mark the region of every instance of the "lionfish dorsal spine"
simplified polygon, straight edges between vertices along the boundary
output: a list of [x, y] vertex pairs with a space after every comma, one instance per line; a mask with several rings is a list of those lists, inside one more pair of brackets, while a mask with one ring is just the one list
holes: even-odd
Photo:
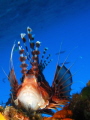
[[34, 42], [34, 38], [32, 34], [32, 29], [29, 27], [27, 27], [27, 31], [29, 39], [29, 42], [31, 50], [32, 58], [31, 57], [32, 61], [31, 60], [32, 68], [31, 69], [35, 75], [38, 75], [39, 70], [39, 66], [38, 68], [39, 64], [39, 53], [40, 55], [39, 49], [40, 45], [40, 41], [36, 41], [36, 43]]
[[39, 69], [39, 58], [40, 50], [39, 52], [40, 42], [38, 41], [36, 42], [36, 46], [35, 50], [32, 51], [32, 56], [33, 54], [32, 59], [34, 61], [30, 64], [32, 64], [32, 68], [31, 68], [35, 75], [38, 75]]
[[24, 46], [26, 50], [27, 58], [30, 62], [31, 61], [30, 56], [30, 52], [29, 54], [28, 48], [26, 44], [26, 40], [25, 36], [26, 34], [25, 33], [21, 33], [21, 38], [23, 42]]
[[31, 51], [33, 51], [35, 46], [33, 34], [32, 36], [32, 29], [29, 27], [27, 27], [27, 31], [29, 40], [29, 44], [30, 44]]
[[28, 66], [25, 61], [26, 61], [27, 57], [25, 56], [24, 55], [24, 48], [23, 50], [20, 44], [20, 40], [18, 43], [19, 48], [20, 60], [22, 64], [19, 66], [22, 68], [21, 73], [26, 74], [27, 70], [27, 66]]
[[51, 54], [47, 54], [49, 55], [44, 59], [46, 53], [48, 49], [49, 48], [45, 47], [43, 52], [41, 58], [39, 66], [41, 71], [43, 71], [48, 64], [53, 60], [51, 58], [49, 61], [49, 59], [51, 56]]
[[25, 61], [27, 60], [25, 59], [28, 59], [31, 65], [32, 66], [30, 70], [32, 71], [30, 72], [36, 75], [38, 75], [39, 69], [39, 58], [40, 50], [39, 52], [40, 42], [38, 41], [34, 42], [34, 38], [32, 34], [32, 29], [29, 27], [27, 27], [27, 31], [28, 35], [30, 48], [30, 52], [28, 52], [28, 48], [26, 44], [27, 40], [26, 42], [25, 34], [26, 35], [25, 33], [21, 33], [21, 38], [23, 42], [24, 46], [26, 50], [25, 52], [24, 48], [23, 50], [21, 45], [20, 47], [20, 42], [18, 42], [19, 49], [20, 53], [19, 51], [20, 55], [20, 60], [22, 63], [20, 67], [22, 68], [22, 71], [20, 71], [24, 74], [26, 74], [28, 70], [27, 71], [27, 66], [28, 66]]
[[[34, 42], [34, 36], [32, 34], [32, 29], [29, 27], [27, 27], [27, 34], [28, 34], [30, 49], [30, 53], [26, 44], [26, 41], [27, 43], [25, 36], [26, 34], [25, 33], [21, 33], [21, 38], [23, 42], [24, 46], [26, 50], [26, 51], [23, 49], [22, 48], [20, 45], [20, 43], [18, 43], [20, 54], [20, 61], [23, 63], [21, 65], [22, 69], [22, 73], [25, 74], [26, 74], [27, 70], [28, 71], [26, 67], [27, 67], [27, 64], [25, 62], [26, 59], [29, 60], [30, 63], [32, 67], [31, 70], [33, 74], [38, 75], [40, 69], [40, 71], [43, 71], [48, 64], [53, 60], [51, 59], [49, 59], [51, 55], [49, 53], [48, 55], [44, 60], [44, 57], [45, 55], [48, 49], [49, 48], [44, 48], [43, 54], [42, 54], [40, 62], [39, 59], [39, 55], [40, 53], [39, 48], [41, 44], [41, 42], [39, 41]], [[24, 56], [25, 54], [26, 56], [27, 57]]]

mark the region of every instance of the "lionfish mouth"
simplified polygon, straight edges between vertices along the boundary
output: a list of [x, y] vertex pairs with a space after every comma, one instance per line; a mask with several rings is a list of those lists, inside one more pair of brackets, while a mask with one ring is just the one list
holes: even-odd
[[[61, 105], [65, 105], [69, 101], [71, 88], [72, 80], [72, 75], [69, 69], [65, 67], [64, 63], [61, 67], [58, 63], [56, 70], [54, 78], [51, 87], [49, 84], [46, 80], [44, 75], [43, 72], [43, 71], [46, 67], [52, 60], [50, 58], [51, 55], [49, 54], [44, 60], [45, 55], [47, 51], [47, 48], [45, 48], [41, 57], [41, 61], [39, 57], [40, 52], [39, 49], [41, 42], [39, 41], [34, 42], [34, 37], [32, 34], [32, 29], [28, 27], [27, 26], [27, 31], [29, 39], [28, 44], [29, 42], [30, 49], [30, 53], [26, 44], [27, 42], [26, 38], [25, 37], [26, 34], [21, 34], [21, 38], [24, 44], [25, 49], [24, 50], [20, 44], [20, 40], [18, 43], [18, 45], [19, 51], [21, 64], [20, 66], [22, 70], [21, 71], [22, 75], [21, 84], [19, 84], [17, 78], [16, 80], [15, 70], [14, 72], [13, 62], [12, 58], [15, 45], [14, 43], [14, 45], [11, 52], [11, 59], [10, 57], [11, 64], [11, 68], [10, 73], [8, 79], [9, 77], [10, 84], [12, 89], [12, 93], [14, 101], [15, 104], [24, 108], [27, 110], [30, 108], [34, 110], [38, 110], [41, 109], [42, 111], [47, 110], [47, 113], [51, 112], [47, 109], [55, 109]], [[29, 66], [26, 63], [26, 59], [29, 63], [30, 66], [31, 64], [31, 68], [30, 69], [26, 68]]]
[[44, 100], [40, 91], [37, 83], [35, 78], [32, 79], [31, 77], [27, 79], [27, 76], [24, 80], [24, 82], [22, 84], [21, 90], [20, 88], [17, 94], [17, 99], [14, 101], [18, 101], [16, 100], [20, 101], [18, 102], [18, 106], [20, 102], [21, 107], [22, 105], [26, 110], [33, 109], [31, 110], [36, 110], [41, 108], [45, 108], [46, 107], [45, 102], [45, 100]]
[[23, 91], [21, 91], [19, 96], [17, 98], [18, 102], [19, 100], [21, 104], [27, 111], [29, 109], [36, 110], [40, 108], [40, 104], [44, 104], [45, 100], [44, 102], [44, 98], [43, 100], [41, 96], [40, 98], [40, 95], [35, 93], [38, 91], [35, 92], [31, 90], [30, 89], [29, 87], [28, 90], [29, 88], [28, 92], [27, 93], [27, 89]]

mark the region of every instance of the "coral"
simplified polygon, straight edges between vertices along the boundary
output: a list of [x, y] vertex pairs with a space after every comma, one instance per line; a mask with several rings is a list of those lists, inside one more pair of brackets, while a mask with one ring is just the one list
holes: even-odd
[[4, 111], [4, 107], [0, 106], [0, 112], [3, 112]]
[[83, 99], [88, 99], [89, 98], [90, 100], [90, 80], [87, 84], [87, 86], [82, 89], [81, 94]]
[[7, 106], [4, 111], [4, 113], [3, 113], [6, 119], [7, 120], [29, 120], [29, 118], [24, 114], [13, 107], [11, 106]]
[[0, 113], [0, 120], [6, 120], [4, 116]]
[[51, 117], [44, 117], [43, 120], [74, 120], [70, 118], [72, 115], [72, 111], [71, 110], [67, 110], [66, 108], [57, 112]]
[[65, 118], [73, 116], [72, 115], [72, 114], [71, 110], [62, 110], [57, 112], [52, 116], [55, 118]]
[[72, 97], [72, 99], [70, 103], [69, 108], [70, 109], [72, 110], [73, 114], [72, 118], [74, 118], [76, 120], [89, 120], [90, 118], [90, 80], [87, 84], [87, 86], [82, 89], [80, 94], [74, 94]]
[[[33, 112], [34, 113], [28, 114], [26, 112], [23, 112], [21, 109], [16, 109], [16, 108], [14, 108], [13, 106], [6, 106], [6, 108], [5, 109], [2, 107], [2, 109], [4, 109], [4, 110], [2, 111], [2, 114], [0, 114], [0, 118], [3, 117], [2, 119], [0, 119], [0, 120], [40, 120], [42, 117], [40, 114], [38, 114], [36, 112]], [[5, 117], [5, 119], [4, 118]], [[2, 115], [3, 114], [3, 115]]]
[[64, 109], [57, 112], [51, 117], [42, 117], [41, 114], [39, 114], [35, 112], [33, 112], [29, 114], [25, 112], [24, 113], [21, 109], [17, 109], [12, 106], [6, 106], [6, 108], [1, 107], [3, 111], [2, 110], [2, 114], [0, 114], [0, 117], [4, 117], [1, 119], [0, 120], [72, 120], [74, 119], [71, 119], [72, 113], [72, 112], [70, 109], [69, 111], [67, 107], [64, 107]]

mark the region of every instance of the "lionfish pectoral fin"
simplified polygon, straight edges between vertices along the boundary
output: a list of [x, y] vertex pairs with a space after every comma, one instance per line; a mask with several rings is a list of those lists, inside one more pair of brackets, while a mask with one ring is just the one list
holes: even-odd
[[15, 94], [18, 88], [19, 87], [18, 82], [17, 80], [13, 69], [12, 68], [9, 74], [8, 78], [10, 82], [12, 94], [15, 96]]
[[52, 86], [53, 92], [54, 92], [54, 96], [58, 96], [57, 97], [62, 99], [66, 99], [70, 98], [70, 94], [72, 81], [72, 75], [69, 69], [68, 69], [63, 65], [61, 68], [58, 64], [56, 71], [54, 79]]
[[15, 42], [14, 44], [11, 51], [10, 62], [10, 71], [8, 77], [8, 78], [10, 82], [12, 95], [14, 99], [16, 92], [17, 88], [19, 87], [18, 82], [16, 78], [15, 72], [14, 72], [13, 59], [13, 54], [15, 46]]
[[52, 96], [52, 100], [46, 108], [49, 109], [53, 109], [57, 111], [58, 109], [56, 108], [63, 108], [62, 105], [66, 105], [69, 101], [70, 100], [59, 99], [58, 97], [54, 96]]
[[8, 78], [10, 82], [12, 88], [13, 88], [18, 86], [18, 82], [15, 75], [14, 70], [12, 69], [9, 74]]
[[41, 109], [47, 108], [46, 107], [49, 103], [49, 101], [47, 99], [46, 101], [42, 106], [40, 102], [38, 105], [38, 107], [39, 105]]
[[58, 106], [58, 105], [54, 103], [51, 103], [45, 108], [55, 110], [57, 111], [58, 109], [57, 110]]

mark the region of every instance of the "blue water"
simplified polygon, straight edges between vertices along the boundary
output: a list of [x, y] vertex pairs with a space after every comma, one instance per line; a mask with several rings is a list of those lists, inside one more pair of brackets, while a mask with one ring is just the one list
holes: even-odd
[[[28, 25], [29, 26], [33, 29], [33, 33], [35, 34], [35, 40], [37, 41], [41, 41], [41, 45], [40, 50], [42, 51], [44, 47], [48, 47], [49, 48], [48, 53], [51, 53], [53, 61], [47, 67], [44, 72], [45, 76], [47, 80], [51, 84], [53, 80], [57, 61], [58, 59], [58, 55], [54, 55], [58, 52], [59, 52], [61, 41], [62, 43], [62, 48], [65, 52], [66, 53], [60, 55], [60, 63], [62, 63], [71, 51], [71, 53], [66, 61], [71, 63], [65, 65], [69, 68], [74, 62], [74, 64], [71, 68], [71, 72], [73, 76], [73, 82], [71, 94], [78, 92], [78, 94], [81, 90], [86, 84], [89, 79], [90, 81], [90, 27], [90, 0], [0, 0], [0, 104], [6, 102], [9, 96], [10, 92], [10, 84], [7, 78], [2, 70], [2, 68], [3, 68], [8, 76], [9, 72], [9, 64], [11, 48], [12, 48], [14, 41], [20, 41], [20, 33], [23, 33], [22, 32], [26, 33], [26, 29]], [[14, 54], [13, 58], [15, 70], [18, 80], [21, 77], [20, 68], [19, 56], [18, 51], [15, 51]]]

